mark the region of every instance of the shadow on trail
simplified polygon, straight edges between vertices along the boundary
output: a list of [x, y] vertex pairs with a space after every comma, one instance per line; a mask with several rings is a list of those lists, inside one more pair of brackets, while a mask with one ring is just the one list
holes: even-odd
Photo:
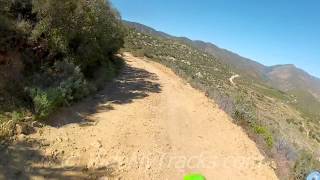
[[48, 119], [47, 124], [54, 127], [60, 127], [72, 123], [77, 123], [81, 126], [90, 126], [95, 124], [95, 120], [89, 117], [90, 115], [98, 112], [102, 112], [106, 111], [113, 110], [112, 104], [127, 104], [132, 102], [137, 99], [141, 99], [147, 97], [151, 93], [161, 93], [161, 88], [160, 84], [156, 82], [158, 79], [157, 75], [149, 72], [143, 69], [133, 67], [127, 64], [126, 64], [120, 76], [112, 82], [107, 85], [105, 89], [101, 91], [94, 96], [89, 98], [78, 104], [73, 106], [61, 109], [62, 110]]
[[115, 176], [115, 168], [111, 165], [94, 169], [92, 168], [88, 169], [88, 168], [84, 166], [68, 167], [64, 167], [58, 166], [59, 162], [58, 158], [53, 155], [51, 156], [46, 156], [40, 153], [39, 148], [43, 142], [37, 142], [30, 140], [21, 140], [9, 145], [0, 145], [0, 179], [9, 180], [16, 180], [14, 179], [25, 180], [34, 179], [37, 177], [43, 179], [60, 179], [67, 180], [98, 179], [102, 177], [108, 177], [110, 178]]
[[[71, 167], [61, 166], [64, 162], [60, 162], [59, 154], [54, 154], [44, 155], [41, 150], [46, 148], [49, 145], [43, 140], [34, 140], [22, 135], [20, 139], [9, 145], [0, 145], [0, 179], [13, 180], [17, 179], [26, 180], [37, 178], [44, 179], [73, 179], [77, 180], [88, 179], [98, 179], [101, 177], [116, 177], [115, 173], [117, 165], [113, 164], [94, 169], [83, 166], [75, 166]], [[95, 120], [90, 117], [90, 115], [99, 112], [104, 112], [112, 110], [114, 108], [111, 104], [126, 104], [131, 103], [135, 100], [145, 98], [151, 93], [161, 93], [161, 88], [160, 84], [155, 82], [159, 79], [156, 74], [151, 73], [143, 69], [136, 68], [126, 64], [120, 76], [112, 82], [107, 85], [106, 88], [95, 95], [86, 99], [79, 103], [70, 107], [63, 108], [53, 116], [49, 118], [46, 124], [58, 128], [71, 123], [76, 123], [82, 126], [90, 126], [95, 124]]]

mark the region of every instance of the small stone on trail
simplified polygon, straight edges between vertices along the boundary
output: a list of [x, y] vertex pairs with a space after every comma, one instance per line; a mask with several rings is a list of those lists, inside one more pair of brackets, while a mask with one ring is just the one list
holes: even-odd
[[18, 135], [23, 134], [23, 128], [20, 124], [16, 124], [16, 134]]
[[56, 141], [61, 142], [63, 142], [63, 138], [59, 137], [56, 139]]
[[25, 141], [26, 140], [26, 136], [24, 134], [20, 134], [17, 136], [17, 140], [20, 141]]
[[277, 165], [275, 161], [271, 161], [270, 163], [270, 167], [275, 170], [277, 169]]

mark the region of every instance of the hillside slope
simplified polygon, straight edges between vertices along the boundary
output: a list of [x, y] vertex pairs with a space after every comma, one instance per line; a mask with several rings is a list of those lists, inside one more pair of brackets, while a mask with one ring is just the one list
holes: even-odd
[[125, 21], [123, 22], [129, 26], [134, 28], [140, 32], [157, 36], [164, 38], [166, 38], [180, 41], [186, 43], [214, 56], [226, 64], [230, 65], [237, 68], [242, 71], [247, 71], [248, 69], [250, 70], [249, 74], [257, 78], [258, 78], [262, 77], [264, 72], [266, 68], [267, 67], [263, 65], [252, 60], [242, 57], [232, 52], [225, 49], [220, 48], [217, 46], [211, 43], [205, 42], [198, 40], [192, 40], [188, 38], [184, 37], [176, 37], [160, 31], [158, 31], [152, 28], [139, 23], [133, 22]]
[[[320, 107], [320, 79], [315, 77], [300, 69], [294, 66], [278, 65], [269, 67], [247, 58], [241, 56], [225, 49], [223, 49], [211, 43], [205, 42], [198, 40], [191, 40], [185, 37], [176, 37], [163, 32], [161, 32], [147, 26], [138, 23], [125, 21], [126, 24], [141, 32], [168, 39], [176, 40], [190, 45], [213, 56], [221, 62], [231, 67], [236, 72], [247, 78], [264, 84], [293, 95], [297, 97], [298, 103], [297, 107], [310, 114], [314, 114], [319, 115], [319, 111], [316, 107]], [[306, 106], [308, 101], [312, 105]], [[283, 78], [283, 74], [288, 77]]]
[[[125, 54], [125, 58], [128, 64], [125, 68], [122, 75], [97, 96], [75, 106], [68, 108], [52, 117], [54, 124], [38, 129], [37, 133], [29, 136], [20, 136], [17, 144], [9, 147], [6, 156], [0, 156], [0, 178], [9, 179], [35, 179], [39, 177], [63, 179], [96, 179], [101, 178], [144, 179], [156, 180], [161, 179], [182, 179], [184, 175], [193, 172], [200, 172], [209, 179], [223, 179], [227, 177], [231, 179], [257, 179], [266, 180], [277, 179], [274, 170], [270, 167], [271, 163], [261, 154], [255, 144], [240, 127], [232, 123], [229, 116], [219, 108], [217, 104], [209, 99], [202, 93], [194, 89], [171, 71], [162, 65]], [[26, 142], [38, 142], [38, 147], [28, 147]]]
[[[267, 82], [255, 80], [247, 75], [229, 65], [224, 64], [221, 60], [210, 54], [200, 50], [189, 44], [179, 40], [146, 34], [131, 28], [126, 39], [125, 50], [131, 52], [136, 56], [142, 57], [145, 56], [154, 61], [159, 62], [169, 67], [177, 74], [183, 78], [194, 87], [204, 92], [209, 97], [213, 99], [226, 112], [233, 117], [234, 121], [242, 126], [255, 141], [261, 146], [264, 151], [269, 152], [271, 157], [277, 160], [278, 164], [281, 168], [278, 169], [281, 177], [287, 178], [294, 177], [300, 179], [311, 170], [319, 166], [298, 168], [297, 167], [303, 166], [301, 159], [308, 158], [302, 161], [309, 161], [310, 158], [304, 154], [307, 152], [315, 155], [320, 147], [320, 133], [319, 122], [320, 116], [316, 115], [317, 109], [310, 113], [303, 111], [303, 108], [309, 108], [301, 103], [297, 97], [289, 92], [285, 92], [271, 86]], [[311, 105], [311, 101], [317, 102], [313, 96], [309, 96], [310, 101], [306, 101]], [[314, 108], [319, 107], [315, 105]]]
[[287, 92], [296, 96], [298, 100], [297, 105], [305, 112], [312, 114], [320, 115], [319, 109], [320, 105], [320, 80], [317, 78], [309, 75], [309, 74], [293, 65], [278, 65], [276, 66], [269, 67], [266, 73], [272, 85], [285, 92]]

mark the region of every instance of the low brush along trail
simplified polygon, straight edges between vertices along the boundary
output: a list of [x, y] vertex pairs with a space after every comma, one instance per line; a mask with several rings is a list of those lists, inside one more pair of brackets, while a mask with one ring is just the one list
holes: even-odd
[[0, 166], [0, 179], [112, 179], [145, 180], [182, 180], [184, 175], [191, 173], [202, 173], [208, 180], [219, 179], [268, 180], [277, 179], [275, 172], [255, 144], [240, 127], [234, 124], [229, 116], [213, 101], [209, 99], [201, 92], [193, 88], [167, 68], [157, 63], [140, 58], [133, 57], [130, 53], [125, 53], [126, 65], [121, 75], [98, 94], [70, 107], [63, 109], [51, 118], [48, 125], [37, 129], [35, 133], [27, 136], [19, 135], [15, 143], [9, 146], [2, 156]]

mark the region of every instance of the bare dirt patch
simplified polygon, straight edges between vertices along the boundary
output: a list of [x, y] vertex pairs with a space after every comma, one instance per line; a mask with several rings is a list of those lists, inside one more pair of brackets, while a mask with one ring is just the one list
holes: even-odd
[[275, 173], [270, 164], [259, 151], [255, 144], [240, 127], [232, 123], [228, 115], [202, 93], [194, 89], [178, 77], [169, 69], [159, 64], [125, 54], [127, 64], [122, 75], [97, 95], [69, 108], [64, 109], [51, 118], [48, 125], [38, 129], [36, 133], [28, 136], [20, 136], [15, 144], [2, 148], [1, 152], [0, 173], [0, 178], [9, 179], [97, 179], [101, 178], [118, 179], [182, 179], [185, 174], [196, 172], [201, 173], [209, 179], [277, 179]]

